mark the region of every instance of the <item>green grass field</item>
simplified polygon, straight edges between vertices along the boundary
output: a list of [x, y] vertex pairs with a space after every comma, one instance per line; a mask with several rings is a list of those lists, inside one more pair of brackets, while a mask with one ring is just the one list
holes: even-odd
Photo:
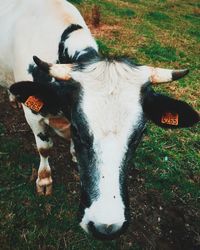
[[[132, 165], [129, 172], [130, 205], [132, 221], [128, 231], [118, 239], [110, 242], [101, 242], [84, 233], [78, 224], [76, 216], [79, 204], [79, 187], [78, 174], [70, 165], [68, 150], [68, 144], [57, 138], [59, 146], [52, 154], [51, 165], [53, 166], [54, 192], [52, 197], [37, 197], [35, 191], [35, 174], [38, 163], [38, 156], [34, 147], [34, 139], [20, 111], [13, 111], [5, 100], [5, 92], [1, 89], [1, 95], [4, 99], [0, 100], [0, 192], [1, 199], [0, 214], [0, 249], [31, 250], [54, 250], [61, 249], [77, 250], [130, 249], [134, 250], [147, 249], [170, 250], [183, 249], [187, 250], [200, 249], [200, 140], [199, 125], [189, 129], [165, 130], [149, 124], [145, 135], [134, 156]], [[200, 88], [199, 84], [200, 62], [200, 3], [196, 0], [152, 0], [104, 0], [100, 1], [88, 0], [73, 0], [75, 4], [81, 12], [97, 39], [102, 54], [109, 56], [126, 56], [141, 64], [170, 68], [190, 68], [190, 74], [180, 81], [156, 87], [157, 91], [161, 92], [188, 102], [196, 109], [200, 111]], [[92, 27], [92, 9], [94, 5], [99, 5], [101, 21], [98, 28]], [[13, 119], [13, 112], [17, 116]]]

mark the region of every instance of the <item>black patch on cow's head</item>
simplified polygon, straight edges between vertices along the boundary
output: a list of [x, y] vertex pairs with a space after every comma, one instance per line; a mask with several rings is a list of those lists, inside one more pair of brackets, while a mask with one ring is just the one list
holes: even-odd
[[26, 81], [28, 82], [19, 82], [14, 84], [10, 86], [10, 91], [16, 98], [18, 102], [25, 103], [30, 96], [34, 96], [41, 100], [44, 104], [40, 112], [45, 115], [50, 114], [51, 114], [55, 115], [59, 113], [60, 109], [60, 102], [58, 96], [52, 87], [48, 86], [50, 85], [35, 83], [37, 82], [30, 82]]
[[[142, 104], [143, 110], [147, 118], [154, 122], [157, 125], [166, 128], [177, 128], [190, 127], [199, 122], [200, 121], [200, 117], [199, 115], [190, 105], [183, 101], [173, 99], [173, 98], [160, 94], [154, 92], [150, 86], [145, 86], [142, 90]], [[176, 125], [167, 124], [162, 122], [162, 117], [168, 113], [169, 113], [175, 116], [177, 115], [178, 119], [178, 124]]]
[[85, 208], [90, 207], [92, 203], [98, 196], [99, 192], [98, 188], [96, 184], [98, 183], [99, 174], [98, 170], [96, 166], [96, 156], [93, 147], [93, 135], [90, 133], [88, 124], [83, 112], [81, 108], [82, 94], [80, 91], [79, 96], [74, 103], [72, 110], [71, 122], [71, 126], [72, 136], [77, 157], [78, 163], [80, 166], [81, 190], [81, 197], [79, 213], [79, 220], [81, 221]]
[[34, 83], [35, 82], [50, 83], [52, 81], [53, 77], [51, 77], [48, 73], [43, 70], [42, 70], [38, 67], [34, 65], [36, 64], [30, 64], [28, 69], [28, 73], [32, 75]]
[[59, 58], [59, 63], [65, 64], [70, 63], [70, 64], [75, 63], [80, 63], [87, 62], [95, 58], [99, 58], [99, 54], [98, 53], [94, 48], [90, 47], [85, 48], [85, 49], [80, 51], [76, 51], [74, 55], [73, 56], [69, 56], [68, 49], [69, 48], [65, 48], [65, 46], [63, 42], [62, 41], [59, 45], [59, 52], [58, 50]]
[[93, 48], [92, 47], [88, 47], [86, 48], [82, 51], [81, 52], [81, 56], [79, 51], [78, 54], [76, 56], [76, 62], [81, 63], [89, 61], [96, 59], [99, 59], [99, 55], [97, 51]]
[[19, 82], [14, 84], [10, 86], [10, 91], [16, 98], [18, 102], [25, 103], [30, 96], [34, 96], [41, 100], [44, 104], [39, 112], [44, 116], [51, 114], [52, 115], [56, 115], [62, 113], [71, 121], [71, 108], [75, 99], [78, 94], [80, 90], [80, 84], [70, 79], [67, 83], [62, 81], [51, 83], [33, 82], [29, 81], [23, 82]]
[[142, 138], [143, 135], [146, 128], [146, 121], [147, 121], [144, 116], [142, 116], [139, 122], [138, 128], [134, 130], [129, 139], [128, 144], [128, 149], [122, 161], [122, 163], [120, 167], [120, 190], [122, 199], [125, 206], [125, 217], [126, 221], [129, 221], [130, 220], [129, 201], [128, 189], [127, 180], [128, 174], [127, 176], [128, 171], [128, 167], [135, 151]]

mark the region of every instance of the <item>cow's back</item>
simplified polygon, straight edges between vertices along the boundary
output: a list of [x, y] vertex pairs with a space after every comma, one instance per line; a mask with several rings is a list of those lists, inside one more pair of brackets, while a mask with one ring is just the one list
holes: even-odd
[[12, 74], [11, 76], [12, 70], [12, 53], [13, 31], [19, 16], [21, 16], [23, 11], [22, 9], [22, 5], [18, 5], [19, 1], [20, 0], [11, 0], [5, 1], [1, 0], [0, 3], [0, 29], [1, 33], [0, 38], [0, 84], [4, 86], [6, 86], [6, 82], [11, 82], [13, 79]]
[[9, 86], [8, 75], [7, 73], [13, 71], [15, 81], [26, 80], [31, 80], [31, 76], [28, 72], [29, 65], [33, 63], [32, 58], [33, 55], [38, 55], [48, 61], [56, 61], [58, 57], [58, 45], [62, 34], [66, 27], [73, 23], [80, 24], [84, 29], [88, 30], [82, 17], [76, 8], [65, 0], [48, 0], [44, 1], [38, 0], [9, 0], [4, 3], [0, 3], [0, 28], [1, 32], [0, 51], [0, 61], [1, 65], [0, 73], [0, 84], [2, 85], [3, 82], [8, 81], [7, 86]]

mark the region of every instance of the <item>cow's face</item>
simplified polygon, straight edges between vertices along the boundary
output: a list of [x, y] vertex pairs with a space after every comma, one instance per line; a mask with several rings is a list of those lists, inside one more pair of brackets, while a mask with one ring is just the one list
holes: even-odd
[[130, 77], [126, 72], [130, 69], [128, 65], [123, 63], [102, 61], [92, 65], [81, 72], [75, 73], [74, 78], [81, 83], [82, 87], [78, 101], [73, 107], [71, 120], [72, 128], [72, 134], [78, 161], [80, 166], [81, 184], [81, 226], [86, 230], [91, 230], [94, 234], [111, 235], [115, 234], [124, 227], [127, 220], [127, 211], [128, 205], [126, 189], [126, 168], [129, 156], [135, 148], [140, 138], [145, 126], [145, 120], [142, 107], [141, 88], [140, 79], [133, 85], [131, 77], [140, 77], [133, 73]]
[[[162, 95], [157, 94], [150, 88], [150, 83], [165, 82], [180, 78], [188, 72], [186, 71], [176, 71], [159, 69], [143, 66], [133, 66], [126, 62], [102, 60], [84, 65], [49, 65], [36, 59], [37, 64], [52, 75], [60, 79], [67, 79], [72, 78], [77, 82], [79, 86], [75, 92], [75, 97], [70, 107], [71, 113], [69, 119], [71, 120], [72, 134], [80, 170], [81, 184], [80, 225], [87, 231], [91, 231], [95, 236], [111, 238], [121, 232], [125, 227], [128, 221], [128, 205], [126, 185], [126, 167], [131, 155], [139, 142], [145, 126], [146, 118], [150, 119], [158, 125], [165, 127], [185, 127], [190, 126], [199, 121], [199, 115], [187, 104]], [[55, 88], [55, 104], [58, 97], [63, 98], [63, 94], [61, 94], [59, 84]], [[178, 124], [176, 118], [174, 123], [167, 121], [171, 113], [171, 119], [178, 116]], [[49, 84], [46, 91], [41, 91], [47, 93], [49, 88], [54, 92]], [[63, 105], [60, 110], [65, 114], [65, 108]], [[38, 96], [42, 98], [41, 92], [37, 86], [39, 92]], [[18, 84], [11, 91], [15, 90], [15, 95]], [[68, 98], [64, 99], [67, 107]], [[68, 81], [64, 84], [68, 89]], [[48, 108], [48, 101], [46, 105]]]

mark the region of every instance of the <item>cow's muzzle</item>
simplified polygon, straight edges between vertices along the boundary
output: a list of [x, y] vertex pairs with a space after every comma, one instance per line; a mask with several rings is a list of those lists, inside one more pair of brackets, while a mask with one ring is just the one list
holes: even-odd
[[126, 221], [123, 223], [118, 223], [107, 225], [109, 224], [94, 224], [96, 223], [92, 222], [93, 221], [89, 222], [88, 227], [89, 232], [91, 232], [94, 237], [98, 239], [105, 240], [111, 240], [116, 238], [120, 236], [126, 229], [128, 225], [128, 222]]

